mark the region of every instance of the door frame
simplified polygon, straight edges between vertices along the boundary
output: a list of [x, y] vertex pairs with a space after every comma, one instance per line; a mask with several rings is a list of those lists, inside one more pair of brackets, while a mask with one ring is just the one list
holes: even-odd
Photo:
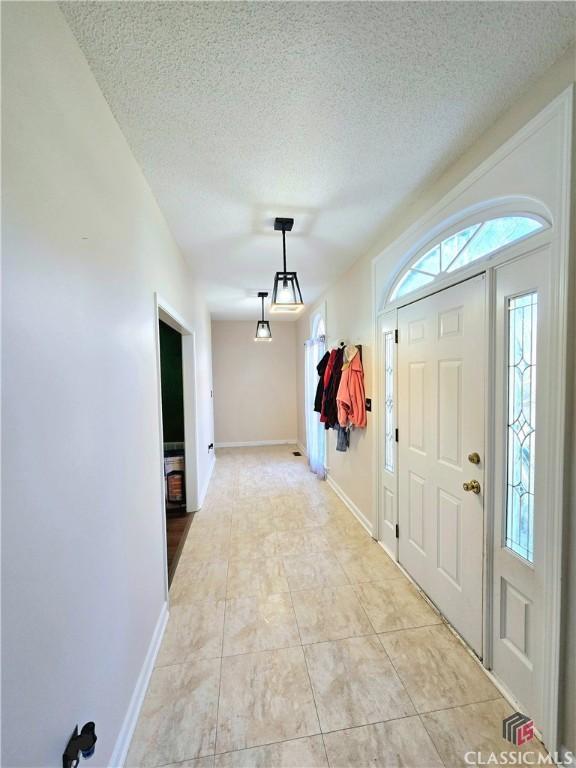
[[198, 486], [199, 469], [197, 460], [198, 454], [197, 405], [196, 390], [196, 346], [195, 333], [181, 315], [172, 308], [170, 304], [161, 297], [159, 293], [154, 292], [154, 310], [157, 384], [160, 470], [161, 488], [161, 517], [165, 591], [166, 601], [169, 598], [166, 517], [164, 486], [164, 452], [162, 406], [160, 348], [159, 320], [161, 320], [182, 335], [182, 357], [184, 424], [186, 508], [189, 513], [199, 509]]
[[[309, 319], [310, 339], [315, 338], [315, 331], [314, 327], [318, 319], [322, 320], [324, 324], [324, 335], [325, 351], [329, 350], [327, 325], [326, 318], [326, 301], [323, 301], [312, 309], [310, 313]], [[304, 397], [305, 419], [305, 426], [306, 444], [307, 442], [307, 421], [308, 415], [307, 410], [309, 405], [308, 400], [309, 394], [307, 390], [308, 385], [307, 376], [307, 350], [305, 345], [304, 382]], [[328, 441], [325, 434], [324, 439], [324, 467], [327, 478], [328, 472]], [[309, 453], [307, 443], [305, 453], [308, 458]], [[312, 395], [312, 405], [314, 398]]]
[[[402, 266], [432, 237], [441, 235], [464, 216], [491, 208], [501, 210], [514, 203], [517, 213], [525, 204], [527, 212], [543, 213], [552, 227], [496, 254], [496, 258], [461, 271], [458, 280], [485, 270], [493, 301], [494, 287], [491, 266], [518, 255], [518, 248], [528, 251], [546, 243], [551, 245], [552, 278], [550, 287], [552, 339], [551, 362], [558, 380], [556, 396], [550, 410], [548, 466], [550, 470], [546, 501], [550, 515], [546, 550], [545, 585], [549, 598], [546, 602], [544, 620], [547, 626], [544, 651], [543, 734], [550, 752], [561, 752], [559, 727], [562, 608], [562, 578], [565, 567], [563, 532], [569, 489], [566, 479], [567, 452], [570, 438], [568, 395], [574, 385], [573, 355], [567, 339], [576, 321], [570, 313], [569, 300], [574, 289], [570, 264], [570, 236], [572, 201], [574, 94], [575, 87], [571, 84], [426, 211], [406, 225], [404, 231], [372, 259], [373, 311], [373, 347], [375, 354], [372, 383], [374, 392], [378, 392], [380, 370], [379, 349], [379, 317], [397, 309], [398, 304], [386, 303], [389, 289]], [[375, 430], [373, 442], [373, 534], [376, 538], [380, 499], [379, 484], [381, 453], [379, 430]], [[437, 281], [436, 290], [455, 282], [446, 279]], [[376, 425], [380, 406], [377, 401], [373, 405]], [[488, 445], [495, 438], [489, 429], [486, 435]], [[490, 616], [491, 607], [485, 605], [485, 619]], [[492, 474], [487, 462], [486, 472], [492, 483]], [[415, 291], [411, 299], [416, 300], [422, 296]], [[494, 349], [489, 350], [489, 362], [493, 359]], [[492, 578], [488, 561], [486, 576]], [[487, 408], [493, 409], [494, 403], [487, 400]]]
[[[486, 303], [485, 430], [486, 446], [484, 488], [485, 492], [484, 515], [484, 566], [482, 611], [483, 635], [483, 666], [491, 671], [492, 659], [494, 606], [493, 602], [494, 546], [494, 462], [496, 377], [495, 372], [495, 290], [496, 268], [547, 247], [554, 248], [554, 233], [552, 227], [524, 241], [510, 245], [487, 261], [473, 264], [454, 275], [440, 280], [435, 284], [389, 304], [375, 316], [375, 389], [379, 394], [379, 403], [383, 403], [384, 390], [382, 348], [380, 337], [383, 328], [394, 320], [397, 329], [399, 309], [483, 273], [486, 277]], [[549, 535], [546, 542], [545, 591], [552, 598], [545, 604], [545, 621], [549, 629], [545, 636], [543, 654], [543, 679], [548, 681], [543, 690], [542, 709], [543, 713], [542, 734], [550, 751], [558, 751], [561, 633], [561, 595], [565, 436], [564, 410], [566, 388], [561, 386], [562, 392], [557, 402], [551, 405], [550, 410], [554, 417], [550, 423], [539, 428], [553, 458], [548, 465], [555, 467], [545, 491], [545, 503], [549, 516]], [[378, 529], [384, 504], [381, 478], [384, 446], [382, 426], [383, 412], [377, 411], [375, 443], [375, 485], [374, 536], [379, 542], [382, 532]], [[567, 329], [560, 323], [567, 306], [567, 291], [556, 274], [552, 279], [551, 295], [557, 299], [555, 323], [565, 335]], [[567, 345], [556, 344], [551, 351], [551, 369], [558, 371], [559, 379], [567, 380]], [[398, 451], [395, 447], [395, 521], [398, 522], [399, 482]], [[514, 703], [514, 696], [496, 679], [499, 689]], [[395, 548], [384, 547], [398, 563], [398, 541]], [[396, 386], [394, 410], [398, 414], [397, 391]], [[396, 351], [395, 381], [398, 375]]]

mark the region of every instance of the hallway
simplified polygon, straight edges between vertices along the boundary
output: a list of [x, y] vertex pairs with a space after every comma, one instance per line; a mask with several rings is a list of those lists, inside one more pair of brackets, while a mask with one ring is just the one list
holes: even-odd
[[353, 2], [161, 2], [19, 2], [0, 0], [2, 52], [2, 584], [0, 760], [1, 768], [410, 768], [537, 763], [546, 748], [549, 763], [576, 767], [576, 253], [576, 2]]
[[[513, 711], [470, 655], [326, 483], [316, 480], [303, 458], [293, 456], [291, 446], [220, 450], [205, 505], [195, 516], [171, 587], [170, 618], [128, 757], [128, 766], [146, 768], [179, 764], [184, 768], [290, 768], [386, 766], [465, 766], [464, 753], [508, 750], [512, 746], [501, 738], [502, 719]], [[534, 740], [526, 750], [538, 749]]]

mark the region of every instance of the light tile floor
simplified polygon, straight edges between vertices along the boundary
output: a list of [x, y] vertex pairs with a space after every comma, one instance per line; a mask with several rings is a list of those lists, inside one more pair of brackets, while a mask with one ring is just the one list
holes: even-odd
[[[294, 457], [290, 446], [220, 450], [205, 505], [195, 516], [171, 588], [169, 622], [126, 763], [130, 768], [357, 768], [465, 766], [464, 754], [509, 751], [511, 746], [501, 738], [502, 719], [512, 711], [468, 652], [328, 486], [310, 474], [304, 458]], [[521, 749], [542, 751], [535, 741]]]

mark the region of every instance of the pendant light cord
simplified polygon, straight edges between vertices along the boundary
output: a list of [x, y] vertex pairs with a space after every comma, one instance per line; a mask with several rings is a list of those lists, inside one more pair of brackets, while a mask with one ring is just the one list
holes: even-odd
[[264, 322], [264, 296], [261, 297], [262, 307], [262, 314], [261, 321]]
[[286, 273], [286, 248], [285, 233], [285, 229], [286, 228], [282, 227], [283, 243], [283, 263], [284, 273]]

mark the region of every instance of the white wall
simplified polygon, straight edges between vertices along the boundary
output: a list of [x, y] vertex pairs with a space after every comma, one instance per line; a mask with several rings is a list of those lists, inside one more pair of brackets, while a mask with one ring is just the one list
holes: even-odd
[[[565, 695], [562, 702], [561, 738], [565, 747], [576, 753], [576, 462], [574, 458], [576, 454], [576, 345], [573, 341], [576, 337], [576, 193], [575, 189], [576, 177], [576, 136], [574, 136], [572, 158], [572, 200], [571, 235], [572, 295], [570, 323], [568, 331], [568, 364], [572, 374], [572, 399], [571, 420], [571, 441], [570, 458], [566, 464], [566, 486], [569, 497], [569, 505], [566, 517], [564, 563], [566, 570], [563, 601], [564, 605], [564, 644], [561, 662], [565, 676]], [[573, 120], [573, 126], [576, 126], [576, 99], [575, 97]], [[576, 60], [572, 71], [576, 81]]]
[[271, 322], [272, 342], [254, 342], [257, 310], [253, 322], [213, 321], [212, 326], [215, 436], [216, 445], [234, 443], [277, 441], [295, 442], [297, 431], [296, 404], [296, 322]]
[[[304, 353], [302, 344], [309, 334], [310, 314], [320, 305], [326, 305], [328, 343], [333, 344], [342, 339], [363, 344], [363, 359], [366, 372], [365, 381], [367, 397], [371, 396], [373, 351], [370, 347], [373, 334], [372, 306], [373, 302], [372, 259], [379, 254], [431, 207], [574, 80], [576, 68], [575, 52], [573, 47], [507, 112], [461, 158], [433, 183], [423, 189], [383, 223], [381, 233], [373, 248], [357, 260], [348, 271], [323, 294], [298, 321], [298, 439], [304, 446], [306, 441], [304, 410]], [[372, 477], [372, 438], [366, 439], [371, 429], [371, 417], [368, 413], [368, 427], [365, 435], [359, 432], [352, 436], [350, 452], [342, 454], [336, 453], [334, 440], [330, 438], [328, 459], [332, 477], [368, 518], [372, 516], [372, 484], [366, 480]], [[396, 265], [390, 265], [390, 270], [396, 269]]]
[[[328, 347], [336, 347], [341, 340], [353, 344], [361, 344], [366, 398], [372, 397], [372, 337], [371, 270], [355, 266], [326, 293], [326, 327]], [[370, 411], [367, 415], [367, 428], [350, 431], [350, 447], [347, 452], [336, 451], [336, 430], [329, 430], [326, 435], [328, 451], [327, 462], [330, 476], [367, 518], [371, 520], [372, 488], [372, 441], [373, 417]], [[306, 445], [306, 433], [304, 415], [304, 342], [310, 335], [309, 312], [298, 324], [298, 438], [302, 446]]]
[[[304, 446], [306, 441], [304, 410], [304, 356], [301, 342], [309, 336], [309, 316], [320, 304], [326, 306], [328, 340], [331, 345], [342, 339], [363, 344], [363, 356], [366, 372], [366, 396], [371, 397], [373, 351], [370, 347], [373, 334], [372, 307], [373, 300], [372, 259], [380, 253], [510, 137], [575, 80], [576, 66], [575, 51], [573, 47], [508, 111], [447, 171], [415, 196], [383, 223], [381, 232], [373, 248], [359, 259], [298, 321], [298, 439]], [[352, 435], [350, 450], [342, 455], [335, 451], [335, 436], [330, 432], [328, 444], [328, 464], [331, 477], [366, 517], [371, 521], [374, 511], [372, 478], [374, 473], [372, 449], [373, 429], [372, 419], [369, 413], [366, 433], [357, 432]], [[576, 752], [576, 666], [574, 654], [576, 622], [576, 567], [572, 564], [572, 574], [565, 596], [567, 622], [566, 651], [566, 672], [570, 675], [564, 687], [562, 738], [566, 747]], [[572, 537], [576, 534], [576, 469], [573, 469], [573, 495], [569, 514], [572, 518]], [[576, 547], [570, 549], [573, 561]], [[389, 264], [390, 272], [397, 266]]]
[[207, 445], [212, 441], [210, 323], [199, 286], [195, 285], [148, 187], [56, 3], [7, 3], [2, 6], [3, 142], [3, 528], [2, 535], [3, 766], [57, 766], [73, 726], [94, 718], [99, 739], [92, 766], [108, 766], [156, 624], [165, 603], [154, 302], [156, 290], [184, 317], [197, 334], [200, 465], [199, 487], [205, 484], [210, 467]]

